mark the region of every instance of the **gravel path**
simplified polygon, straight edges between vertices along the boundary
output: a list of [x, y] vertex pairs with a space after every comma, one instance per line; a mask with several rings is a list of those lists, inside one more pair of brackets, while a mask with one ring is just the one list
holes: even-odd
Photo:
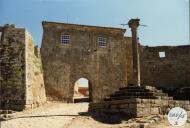
[[10, 120], [1, 122], [1, 128], [64, 128], [75, 118], [79, 116], [78, 112], [83, 112], [87, 111], [88, 107], [88, 105], [87, 103], [79, 104], [73, 104], [55, 103], [51, 103], [42, 107], [36, 108], [37, 109], [21, 112], [15, 113], [14, 116], [15, 118]]
[[[102, 123], [93, 119], [93, 118], [87, 115], [81, 114], [87, 112], [88, 108], [88, 103], [67, 104], [63, 103], [49, 103], [44, 106], [31, 110], [29, 110], [21, 112], [14, 113], [14, 119], [13, 119], [6, 121], [2, 121], [1, 124], [1, 128], [130, 128], [128, 124], [124, 123], [120, 124], [108, 124]], [[171, 127], [168, 122], [169, 121], [164, 120], [164, 121], [157, 123], [156, 123], [150, 128], [171, 128]], [[187, 124], [179, 128], [190, 128], [190, 123], [187, 123]]]
[[6, 121], [2, 121], [1, 124], [1, 128], [95, 128], [99, 127], [106, 128], [110, 128], [114, 126], [110, 124], [104, 124], [100, 122], [96, 121], [90, 117], [82, 115], [80, 115], [80, 113], [84, 113], [88, 111], [88, 103], [67, 104], [65, 104], [67, 103], [50, 103], [46, 105], [45, 106], [34, 109], [21, 112], [14, 113], [14, 119], [13, 119]]

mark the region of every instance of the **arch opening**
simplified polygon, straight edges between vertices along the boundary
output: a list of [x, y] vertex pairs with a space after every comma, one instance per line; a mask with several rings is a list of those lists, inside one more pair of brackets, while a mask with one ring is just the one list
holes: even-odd
[[89, 102], [91, 101], [90, 98], [91, 100], [90, 95], [91, 95], [90, 92], [91, 94], [90, 87], [90, 83], [88, 79], [83, 77], [79, 79], [75, 82], [74, 88], [74, 92], [73, 99], [74, 103], [85, 102]]

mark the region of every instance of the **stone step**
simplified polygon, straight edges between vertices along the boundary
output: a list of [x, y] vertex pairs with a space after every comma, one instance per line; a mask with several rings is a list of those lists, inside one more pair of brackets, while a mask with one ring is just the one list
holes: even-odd
[[116, 100], [121, 100], [135, 98], [140, 98], [144, 99], [142, 98], [147, 99], [156, 99], [169, 100], [173, 100], [173, 97], [163, 96], [157, 96], [151, 95], [147, 96], [149, 95], [145, 96], [136, 96], [138, 95], [134, 96], [126, 96], [128, 95], [124, 96], [126, 95], [122, 96], [117, 96], [113, 95], [109, 97], [107, 97], [103, 100], [105, 101]]
[[168, 100], [173, 100], [173, 97], [163, 96], [157, 96], [156, 95], [157, 99]]
[[119, 91], [126, 91], [135, 92], [142, 91], [140, 92], [146, 91], [157, 92], [161, 93], [164, 91], [156, 89], [155, 87], [149, 86], [139, 86], [141, 87], [137, 86], [129, 86], [127, 87], [119, 88]]
[[147, 89], [153, 91], [157, 90], [156, 87], [150, 86], [144, 86], [146, 90]]
[[136, 90], [141, 89], [145, 89], [145, 87], [139, 86], [141, 87], [137, 86], [129, 86], [125, 87], [119, 88], [119, 90], [124, 90], [128, 89], [126, 90], [131, 89], [138, 89]]
[[157, 96], [167, 96], [168, 98], [168, 94], [164, 93], [155, 93], [152, 95]]
[[144, 88], [136, 89], [129, 89], [125, 88], [125, 89], [118, 90], [117, 92], [149, 92], [149, 90], [143, 89]]
[[163, 93], [163, 91], [158, 89], [155, 88], [157, 87], [147, 86], [126, 86], [128, 87], [119, 88], [119, 90], [117, 91], [112, 95], [109, 96], [111, 97], [105, 98], [105, 101], [116, 100], [121, 100], [135, 98], [153, 99], [158, 99], [169, 100], [173, 100], [173, 97], [169, 97], [167, 93]]
[[125, 95], [130, 95], [128, 96], [135, 95], [143, 95], [141, 96], [145, 95], [149, 95], [150, 93], [150, 95], [159, 96], [168, 96], [168, 94], [159, 92], [155, 92], [145, 91], [139, 91], [135, 92], [125, 91], [116, 91], [115, 94], [112, 95], [116, 95], [118, 96]]
[[149, 99], [156, 99], [156, 97], [152, 96], [119, 96], [117, 97], [111, 97], [107, 99], [106, 100], [106, 101], [115, 100], [122, 100], [127, 99], [136, 98]]
[[117, 93], [116, 93], [113, 95], [110, 96], [153, 96], [154, 93], [150, 92], [119, 92]]
[[153, 92], [163, 93], [165, 93], [161, 90], [156, 90]]

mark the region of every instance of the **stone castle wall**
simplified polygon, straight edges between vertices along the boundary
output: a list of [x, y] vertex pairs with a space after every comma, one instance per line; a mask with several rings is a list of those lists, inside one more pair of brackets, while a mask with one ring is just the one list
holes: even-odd
[[[79, 78], [83, 77], [89, 79], [89, 86], [90, 99], [94, 102], [100, 101], [108, 95], [112, 94], [116, 90], [120, 87], [127, 85], [127, 47], [126, 43], [128, 42], [124, 38], [124, 34], [125, 30], [121, 29], [88, 26], [67, 24], [61, 23], [43, 22], [43, 38], [41, 51], [44, 70], [44, 75], [47, 95], [54, 100], [64, 100], [72, 102], [73, 98], [74, 90], [74, 84]], [[69, 44], [61, 44], [60, 37], [62, 33], [69, 34], [71, 37]], [[97, 39], [100, 35], [106, 38], [107, 43], [107, 47], [99, 47], [98, 44]]]
[[26, 82], [25, 75], [26, 75], [25, 70], [26, 69], [25, 64], [25, 29], [19, 28], [21, 29], [16, 29], [14, 25], [7, 25], [3, 27], [1, 27], [1, 32], [2, 32], [1, 36], [0, 49], [1, 50], [0, 55], [0, 60], [1, 72], [0, 76], [1, 82], [1, 108], [4, 109], [15, 109], [19, 110], [24, 108], [25, 101], [25, 97], [26, 93], [25, 92], [26, 88], [25, 86]]
[[41, 58], [40, 51], [38, 47], [36, 46], [35, 45], [32, 38], [28, 32], [26, 32], [25, 37], [26, 46], [25, 44], [26, 50], [26, 95], [26, 105], [27, 109], [28, 107], [30, 108], [38, 106], [46, 102], [45, 88], [43, 76], [43, 72]]
[[[145, 85], [151, 85], [164, 88], [165, 89], [170, 91], [173, 90], [181, 88], [186, 86], [190, 86], [190, 45], [185, 45], [187, 46], [167, 46], [149, 47], [145, 46], [141, 47], [140, 55], [141, 63], [141, 83]], [[165, 52], [165, 57], [159, 57], [159, 52]]]
[[[41, 84], [43, 81], [42, 72], [41, 72], [37, 75], [31, 72], [35, 71], [39, 71], [40, 69], [39, 65], [41, 65], [40, 62], [40, 58], [37, 58], [34, 54], [34, 45], [32, 39], [24, 28], [17, 28], [16, 29], [14, 25], [6, 25], [2, 27], [0, 27], [1, 36], [0, 49], [0, 61], [1, 75], [0, 73], [1, 87], [0, 89], [1, 93], [1, 108], [4, 109], [22, 110], [26, 108], [27, 107], [32, 107], [30, 106], [26, 106], [26, 103], [27, 105], [29, 100], [30, 101], [36, 101], [36, 100], [30, 98], [33, 93], [29, 86], [29, 85], [33, 87], [36, 91], [36, 95], [39, 95], [45, 97], [45, 93], [43, 91], [39, 91], [37, 83]], [[38, 101], [39, 102], [43, 102], [46, 100], [43, 98], [39, 100]], [[33, 69], [31, 70], [28, 68], [31, 64]], [[33, 102], [28, 103], [33, 105]], [[41, 89], [45, 91], [44, 86], [43, 89]], [[31, 60], [33, 61], [28, 61]], [[40, 96], [35, 96], [38, 97]]]

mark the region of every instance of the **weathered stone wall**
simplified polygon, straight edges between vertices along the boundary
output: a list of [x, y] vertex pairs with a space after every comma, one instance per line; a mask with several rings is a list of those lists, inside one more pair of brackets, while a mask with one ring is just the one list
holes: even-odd
[[127, 70], [127, 76], [128, 84], [133, 84], [133, 63], [132, 59], [133, 61], [132, 48], [132, 38], [130, 37], [125, 37], [126, 45], [127, 49], [126, 47], [127, 59], [127, 68], [126, 66]]
[[14, 25], [6, 25], [3, 27], [1, 27], [2, 37], [1, 35], [0, 50], [0, 60], [1, 72], [0, 76], [1, 80], [1, 108], [4, 109], [15, 109], [20, 110], [24, 108], [25, 100], [25, 89], [26, 91], [25, 82], [26, 84], [25, 77], [25, 29], [20, 28], [16, 29]]
[[[0, 89], [1, 93], [1, 108], [4, 109], [22, 110], [30, 106], [26, 106], [26, 105], [36, 103], [36, 101], [40, 102], [44, 102], [45, 91], [43, 82], [43, 78], [41, 70], [41, 64], [40, 56], [38, 59], [34, 54], [34, 45], [31, 38], [28, 33], [24, 28], [17, 28], [16, 29], [14, 25], [6, 25], [2, 27], [0, 27], [0, 31], [2, 32], [0, 45], [0, 66], [1, 75], [0, 73], [1, 87]], [[29, 103], [28, 101], [33, 101]], [[43, 87], [41, 87], [42, 85], [43, 83]], [[36, 95], [34, 95], [35, 92]], [[37, 73], [39, 74], [34, 74]], [[32, 93], [33, 95], [31, 96]]]
[[[190, 46], [188, 45], [186, 46], [162, 46], [154, 47], [142, 46], [141, 49], [140, 53], [141, 65], [141, 83], [145, 85], [153, 85], [159, 87], [161, 87], [167, 90], [172, 90], [187, 86], [190, 86]], [[161, 58], [159, 56], [159, 52], [165, 52], [165, 57]]]
[[32, 38], [28, 32], [25, 33], [26, 51], [26, 95], [26, 107], [32, 108], [40, 105], [46, 102], [45, 87], [43, 77], [43, 72], [41, 58], [40, 52], [38, 47], [34, 45], [33, 39]]
[[[125, 30], [121, 29], [90, 26], [77, 25], [60, 23], [47, 22], [43, 22], [43, 38], [41, 51], [44, 70], [44, 75], [47, 95], [55, 100], [64, 100], [72, 102], [73, 98], [74, 90], [74, 84], [79, 78], [83, 77], [89, 80], [90, 88], [89, 86], [90, 99], [96, 102], [101, 100], [108, 95], [112, 93], [120, 87], [127, 85], [127, 44], [126, 46], [127, 41], [124, 37]], [[71, 38], [70, 40], [70, 44], [62, 44], [60, 39], [61, 33], [70, 34]], [[106, 38], [107, 42], [107, 47], [99, 47], [97, 41], [98, 36], [102, 36]]]
[[134, 117], [138, 117], [138, 118], [156, 115], [163, 115], [167, 113], [170, 108], [179, 107], [183, 108], [187, 111], [190, 111], [190, 105], [189, 101], [180, 100], [180, 101], [173, 100], [155, 99], [148, 99], [134, 98], [130, 98], [132, 99], [127, 99], [111, 101], [106, 101], [98, 103], [90, 103], [89, 106], [89, 110], [90, 112], [94, 112], [98, 114], [113, 114], [113, 115], [117, 114], [126, 115], [124, 116], [129, 118]]

